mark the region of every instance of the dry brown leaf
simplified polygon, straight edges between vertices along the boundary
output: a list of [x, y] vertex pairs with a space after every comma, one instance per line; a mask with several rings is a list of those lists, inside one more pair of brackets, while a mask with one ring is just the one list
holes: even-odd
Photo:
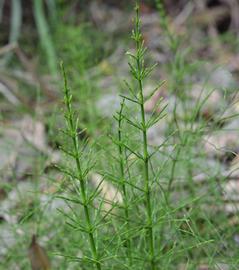
[[36, 235], [33, 235], [32, 237], [32, 241], [29, 247], [28, 253], [31, 264], [32, 270], [50, 270], [50, 268], [51, 268], [49, 259], [43, 247], [40, 246], [37, 242]]

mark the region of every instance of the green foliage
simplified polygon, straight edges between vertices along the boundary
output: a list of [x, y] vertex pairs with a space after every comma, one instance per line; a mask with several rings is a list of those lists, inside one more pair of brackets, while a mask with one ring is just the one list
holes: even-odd
[[[70, 150], [63, 148], [62, 149], [68, 156], [72, 157], [75, 162], [76, 167], [76, 171], [75, 173], [70, 170], [67, 173], [72, 179], [76, 194], [80, 195], [80, 198], [74, 197], [65, 198], [67, 201], [82, 205], [84, 210], [86, 224], [82, 225], [77, 219], [70, 218], [72, 228], [79, 230], [88, 234], [92, 256], [93, 257], [88, 260], [95, 263], [96, 269], [101, 270], [101, 264], [98, 251], [96, 245], [95, 235], [96, 227], [92, 222], [92, 219], [90, 215], [90, 211], [89, 207], [97, 192], [91, 194], [87, 194], [87, 183], [86, 178], [88, 174], [91, 166], [87, 163], [88, 167], [84, 168], [82, 165], [82, 152], [79, 147], [78, 136], [78, 119], [74, 117], [74, 113], [72, 109], [72, 96], [68, 87], [67, 82], [65, 71], [62, 64], [62, 68], [64, 79], [64, 94], [65, 98], [66, 112], [65, 116], [67, 125], [66, 133], [72, 140], [72, 150]], [[66, 172], [66, 168], [63, 168], [63, 172]], [[75, 215], [74, 209], [71, 214]]]
[[[117, 139], [112, 138], [113, 143], [118, 147], [118, 155], [116, 154], [114, 163], [118, 164], [120, 174], [106, 172], [105, 177], [112, 180], [119, 187], [122, 192], [123, 200], [123, 214], [118, 221], [112, 213], [114, 208], [118, 206], [112, 203], [112, 208], [105, 213], [109, 221], [107, 225], [109, 231], [114, 230], [115, 234], [111, 241], [105, 239], [104, 233], [101, 227], [102, 219], [98, 220], [97, 218], [101, 213], [102, 209], [94, 210], [92, 205], [100, 191], [102, 182], [100, 182], [96, 189], [92, 191], [87, 180], [87, 175], [92, 169], [91, 162], [80, 148], [78, 140], [78, 119], [74, 117], [74, 112], [72, 109], [72, 96], [67, 85], [66, 76], [64, 72], [65, 84], [65, 101], [67, 110], [66, 114], [67, 128], [64, 132], [68, 137], [72, 138], [73, 143], [73, 147], [69, 149], [64, 147], [63, 151], [76, 162], [76, 171], [66, 167], [61, 168], [71, 179], [76, 194], [80, 196], [79, 198], [71, 194], [67, 197], [62, 197], [65, 201], [83, 206], [85, 217], [86, 225], [83, 226], [73, 210], [72, 215], [64, 214], [69, 219], [71, 228], [88, 234], [91, 253], [91, 258], [84, 256], [82, 261], [87, 261], [99, 269], [113, 269], [121, 269], [121, 258], [127, 258], [122, 265], [123, 269], [140, 269], [145, 266], [147, 269], [156, 270], [161, 262], [163, 256], [168, 260], [168, 255], [171, 259], [171, 254], [161, 254], [162, 247], [158, 231], [160, 231], [161, 225], [158, 220], [166, 223], [168, 212], [163, 213], [162, 208], [158, 209], [155, 204], [155, 189], [157, 185], [157, 179], [159, 175], [154, 173], [151, 167], [151, 160], [159, 149], [158, 147], [152, 153], [148, 144], [148, 130], [160, 120], [164, 114], [165, 107], [157, 114], [153, 114], [147, 119], [144, 107], [147, 98], [143, 93], [144, 81], [150, 74], [155, 66], [146, 67], [144, 61], [146, 49], [144, 48], [140, 26], [139, 7], [136, 6], [135, 28], [132, 33], [132, 38], [135, 43], [136, 53], [128, 53], [130, 59], [129, 64], [132, 77], [132, 84], [126, 83], [130, 95], [123, 96], [120, 112], [114, 117], [118, 123], [118, 132]], [[140, 116], [139, 119], [132, 119], [126, 112], [125, 102], [134, 104]], [[136, 141], [134, 144], [133, 138], [128, 137], [126, 130], [123, 126], [127, 125], [129, 129], [134, 130]], [[134, 163], [130, 164], [129, 156], [134, 155]], [[140, 180], [140, 182], [134, 180], [136, 175]], [[156, 91], [153, 88], [150, 97]], [[103, 250], [101, 257], [98, 250]], [[82, 170], [82, 164], [87, 165]], [[95, 220], [94, 224], [91, 220]], [[124, 250], [126, 246], [127, 251]]]
[[[208, 97], [192, 109], [187, 108], [187, 94], [184, 90], [185, 82], [185, 73], [192, 68], [186, 59], [187, 53], [180, 50], [181, 40], [173, 33], [169, 31], [166, 16], [161, 2], [157, 0], [161, 21], [172, 56], [168, 65], [168, 69], [172, 75], [171, 93], [177, 98], [173, 110], [173, 117], [169, 121], [169, 135], [163, 143], [157, 147], [152, 147], [148, 142], [148, 133], [150, 128], [157, 124], [166, 116], [167, 105], [162, 106], [162, 100], [155, 104], [152, 114], [146, 114], [144, 106], [146, 101], [153, 96], [164, 82], [159, 82], [158, 88], [152, 90], [148, 96], [144, 96], [144, 87], [145, 81], [154, 69], [155, 65], [147, 67], [145, 63], [146, 50], [142, 36], [138, 4], [136, 8], [136, 14], [132, 36], [135, 46], [135, 52], [128, 52], [131, 81], [124, 83], [128, 93], [121, 95], [122, 99], [121, 106], [114, 118], [117, 124], [117, 133], [110, 136], [112, 144], [104, 143], [100, 153], [96, 151], [95, 145], [87, 143], [79, 144], [77, 131], [78, 121], [75, 117], [72, 98], [65, 84], [65, 96], [67, 111], [66, 117], [68, 129], [64, 132], [73, 140], [73, 146], [64, 150], [67, 156], [72, 157], [76, 162], [75, 168], [63, 166], [62, 170], [71, 180], [70, 184], [75, 191], [68, 193], [68, 197], [61, 197], [68, 202], [72, 213], [65, 215], [74, 231], [85, 233], [90, 238], [86, 246], [78, 245], [83, 253], [81, 260], [73, 255], [71, 259], [84, 262], [87, 269], [148, 269], [152, 270], [161, 269], [175, 269], [175, 265], [181, 262], [188, 263], [193, 270], [200, 263], [200, 259], [206, 255], [212, 266], [217, 264], [213, 262], [215, 255], [212, 251], [212, 246], [221, 241], [220, 235], [213, 232], [212, 218], [211, 213], [205, 213], [201, 205], [209, 202], [205, 194], [197, 194], [192, 172], [198, 167], [198, 160], [203, 160], [203, 152], [195, 150], [195, 145], [199, 143], [204, 133], [205, 123], [200, 123], [197, 129], [192, 127], [198, 113]], [[109, 181], [121, 192], [123, 201], [117, 203], [104, 199], [100, 200], [99, 207], [95, 208], [95, 201], [99, 202], [99, 198], [104, 181]], [[96, 188], [92, 187], [89, 181], [91, 170], [99, 170], [102, 176], [102, 180]], [[73, 209], [74, 204], [83, 207], [85, 216], [83, 222]], [[182, 117], [185, 121], [185, 125], [179, 124], [178, 110], [178, 104], [183, 104]], [[175, 187], [182, 197], [175, 201]], [[105, 213], [103, 204], [107, 202], [111, 207]], [[95, 159], [87, 153], [91, 150], [95, 155]], [[179, 182], [178, 178], [188, 179], [184, 182]], [[208, 229], [208, 233], [203, 233], [204, 226]], [[177, 91], [180, 85], [181, 92]]]
[[[201, 146], [203, 136], [210, 130], [216, 130], [216, 124], [223, 120], [217, 115], [216, 123], [202, 119], [201, 111], [212, 92], [198, 100], [191, 106], [188, 92], [194, 68], [191, 62], [191, 48], [182, 49], [185, 41], [170, 29], [167, 16], [161, 0], [156, 0], [161, 26], [169, 54], [169, 60], [162, 69], [169, 75], [168, 92], [175, 100], [173, 104], [166, 105], [160, 97], [154, 108], [146, 113], [144, 104], [161, 91], [164, 81], [158, 82], [158, 86], [145, 94], [145, 90], [155, 67], [146, 65], [147, 50], [144, 45], [138, 4], [132, 34], [134, 49], [128, 51], [130, 77], [124, 85], [120, 107], [114, 117], [113, 123], [98, 116], [95, 101], [99, 93], [94, 75], [94, 65], [100, 62], [107, 52], [104, 48], [105, 37], [87, 24], [76, 25], [59, 23], [54, 34], [50, 36], [44, 21], [39, 27], [44, 28], [42, 36], [46, 34], [53, 40], [57, 56], [64, 61], [67, 75], [62, 64], [64, 84], [65, 128], [59, 110], [59, 104], [55, 104], [56, 110], [50, 109], [47, 118], [49, 129], [48, 138], [55, 148], [61, 148], [63, 154], [58, 166], [62, 178], [59, 184], [55, 169], [42, 166], [30, 178], [39, 185], [40, 181], [39, 174], [44, 173], [56, 190], [49, 201], [63, 202], [65, 207], [60, 206], [58, 215], [49, 215], [47, 206], [42, 209], [41, 194], [36, 192], [30, 206], [27, 201], [22, 200], [23, 209], [19, 218], [19, 222], [27, 232], [34, 226], [40, 236], [48, 235], [46, 250], [50, 253], [53, 269], [110, 270], [159, 270], [190, 269], [195, 270], [204, 265], [211, 269], [219, 269], [219, 262], [226, 262], [233, 269], [237, 269], [238, 261], [235, 244], [232, 235], [237, 233], [237, 228], [228, 227], [228, 216], [222, 211], [216, 212], [217, 207], [222, 207], [221, 187], [226, 178], [217, 173], [218, 162], [211, 168]], [[19, 262], [20, 269], [29, 269], [29, 263], [25, 253], [18, 248], [23, 245], [27, 247], [29, 235], [11, 249], [1, 269], [10, 269], [11, 262]], [[156, 146], [149, 144], [149, 132], [156, 125], [160, 127], [166, 123], [165, 140]], [[57, 19], [54, 3], [65, 5], [64, 1], [47, 1], [48, 8], [51, 13], [51, 23], [53, 27]], [[103, 196], [105, 185], [109, 185], [108, 190], [118, 190], [123, 200], [110, 199]], [[194, 180], [195, 172], [205, 172], [206, 185]], [[95, 173], [100, 176], [100, 180], [96, 186], [92, 179]], [[42, 9], [37, 16], [42, 17]], [[59, 126], [62, 132], [57, 131]]]
[[[50, 71], [51, 72], [53, 76], [57, 75], [57, 65], [55, 51], [49, 31], [48, 23], [47, 23], [44, 12], [43, 1], [41, 0], [34, 0], [34, 7], [33, 5], [34, 11], [34, 15], [39, 36], [42, 46], [43, 51], [45, 51], [46, 57]], [[52, 14], [53, 12], [54, 6], [49, 4], [50, 8]]]
[[[9, 36], [9, 43], [12, 44], [16, 43], [17, 42], [20, 35], [21, 30], [22, 18], [22, 10], [21, 1], [19, 0], [14, 1], [14, 0], [10, 3], [12, 3], [11, 22], [11, 26]], [[8, 61], [11, 56], [11, 53], [10, 53], [8, 54], [7, 54], [4, 60], [7, 61]], [[2, 10], [3, 8], [3, 4], [1, 8]], [[0, 21], [1, 23], [1, 19]]]
[[[90, 67], [98, 63], [106, 54], [103, 47], [105, 40], [104, 34], [99, 35], [90, 24], [82, 24], [78, 26], [73, 25], [69, 24], [60, 24], [56, 31], [54, 39], [56, 42], [55, 46], [58, 53], [59, 58], [63, 60], [66, 66], [71, 66], [79, 72], [81, 72]], [[91, 45], [94, 44], [94, 46]]]

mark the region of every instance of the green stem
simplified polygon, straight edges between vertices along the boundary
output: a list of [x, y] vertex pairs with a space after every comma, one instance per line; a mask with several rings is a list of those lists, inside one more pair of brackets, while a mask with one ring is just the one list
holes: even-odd
[[152, 217], [151, 196], [151, 192], [149, 174], [149, 156], [148, 149], [147, 130], [145, 117], [144, 100], [143, 92], [142, 79], [143, 63], [140, 58], [140, 54], [142, 49], [142, 43], [140, 30], [139, 9], [137, 5], [136, 10], [136, 47], [137, 51], [136, 56], [136, 62], [138, 74], [137, 78], [138, 84], [140, 102], [141, 118], [142, 128], [143, 150], [144, 174], [144, 181], [145, 199], [147, 214], [147, 234], [150, 251], [150, 258], [151, 270], [156, 270], [155, 259], [154, 241], [153, 222]]
[[45, 51], [48, 63], [49, 69], [53, 76], [57, 76], [57, 64], [55, 52], [55, 49], [52, 42], [49, 30], [47, 21], [45, 17], [44, 10], [44, 4], [42, 0], [34, 0], [34, 16], [37, 28], [37, 29], [39, 33], [40, 40], [42, 47]]
[[65, 99], [65, 103], [67, 108], [68, 116], [68, 121], [69, 129], [72, 135], [73, 136], [71, 136], [74, 148], [75, 154], [75, 161], [77, 168], [78, 174], [78, 178], [80, 182], [80, 189], [84, 206], [84, 212], [88, 229], [88, 235], [90, 243], [91, 250], [95, 263], [96, 268], [97, 270], [101, 270], [101, 264], [99, 260], [98, 252], [96, 247], [96, 243], [93, 232], [92, 231], [92, 224], [89, 211], [89, 208], [87, 204], [87, 199], [85, 182], [82, 171], [80, 159], [80, 155], [77, 130], [77, 124], [75, 120], [74, 121], [72, 106], [71, 101], [72, 97], [69, 91], [65, 72], [64, 67], [62, 64], [61, 67], [63, 72], [64, 80]]
[[[122, 182], [122, 189], [124, 197], [124, 212], [126, 223], [127, 232], [131, 231], [130, 230], [129, 216], [128, 203], [128, 197], [126, 185], [125, 176], [124, 158], [123, 155], [122, 136], [122, 118], [123, 120], [122, 113], [124, 105], [124, 100], [123, 100], [119, 114], [118, 123], [118, 139], [119, 143], [118, 144], [118, 148], [120, 159], [120, 175]], [[126, 235], [127, 239], [126, 242], [128, 252], [129, 264], [131, 267], [132, 265], [132, 252], [131, 248], [132, 248], [131, 240], [128, 233]]]
[[[155, 266], [154, 257], [155, 257], [154, 246], [153, 228], [152, 219], [151, 196], [151, 190], [149, 180], [149, 156], [148, 152], [147, 135], [147, 131], [145, 128], [142, 132], [143, 141], [144, 161], [144, 186], [146, 199], [147, 217], [148, 227], [147, 225], [150, 247], [151, 259], [150, 257], [151, 262], [151, 266], [152, 270], [156, 269], [155, 268]], [[144, 106], [145, 105], [141, 104], [141, 113], [142, 125], [145, 126], [145, 115]], [[140, 91], [142, 94], [142, 84], [140, 80], [139, 83]]]
[[[20, 0], [12, 0], [11, 3], [12, 8], [11, 9], [11, 21], [10, 30], [9, 41], [9, 45], [16, 44], [17, 44], [19, 37], [21, 33], [22, 19], [22, 4]], [[4, 64], [7, 64], [11, 58], [13, 54], [13, 52], [11, 51], [4, 56], [3, 61], [4, 59]], [[4, 3], [4, 2], [0, 1], [0, 13], [3, 11]], [[1, 13], [0, 15], [0, 24], [1, 22], [1, 16], [2, 18]]]

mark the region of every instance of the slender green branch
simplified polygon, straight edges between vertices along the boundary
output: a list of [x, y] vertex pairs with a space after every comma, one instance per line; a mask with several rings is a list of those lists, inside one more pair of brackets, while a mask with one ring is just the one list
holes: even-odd
[[95, 238], [93, 232], [93, 225], [91, 220], [89, 211], [89, 207], [87, 203], [87, 198], [85, 181], [80, 159], [80, 152], [78, 138], [78, 121], [74, 119], [74, 113], [72, 107], [72, 96], [68, 87], [66, 75], [63, 64], [61, 64], [61, 67], [64, 79], [64, 93], [66, 109], [67, 112], [66, 119], [71, 139], [72, 139], [73, 147], [75, 153], [74, 154], [74, 159], [76, 164], [77, 170], [77, 179], [79, 179], [80, 184], [80, 188], [85, 217], [88, 228], [87, 232], [89, 238], [92, 255], [95, 262], [95, 265], [97, 270], [101, 270], [101, 263], [99, 259], [98, 251], [96, 247], [96, 243]]
[[42, 46], [45, 51], [50, 71], [54, 76], [57, 75], [57, 67], [56, 62], [57, 64], [56, 58], [55, 51], [51, 38], [46, 18], [45, 19], [43, 0], [35, 0], [33, 1], [34, 5], [34, 17], [36, 22], [37, 30], [38, 30], [41, 43]]
[[153, 221], [151, 201], [151, 191], [149, 175], [149, 156], [148, 147], [147, 130], [147, 126], [145, 116], [144, 102], [143, 87], [143, 79], [149, 74], [144, 66], [144, 61], [143, 57], [146, 49], [144, 48], [140, 26], [139, 7], [137, 3], [136, 8], [135, 31], [133, 31], [133, 38], [136, 44], [136, 54], [135, 56], [136, 66], [131, 68], [132, 69], [132, 74], [134, 74], [138, 84], [138, 92], [140, 105], [142, 130], [143, 150], [144, 174], [144, 179], [145, 201], [147, 213], [147, 241], [149, 244], [151, 270], [156, 270], [155, 259], [154, 234], [153, 229]]
[[[11, 23], [10, 28], [9, 41], [8, 41], [10, 45], [15, 44], [18, 42], [19, 37], [21, 33], [22, 19], [22, 8], [21, 1], [19, 0], [12, 0], [11, 3], [12, 8], [11, 9]], [[8, 63], [11, 58], [13, 54], [12, 50], [5, 55], [3, 59], [5, 64]], [[1, 22], [1, 14], [3, 10], [4, 6], [4, 1], [0, 1], [0, 24]]]
[[124, 212], [126, 225], [127, 231], [126, 238], [128, 239], [126, 240], [127, 252], [129, 261], [129, 265], [132, 266], [132, 245], [131, 240], [128, 233], [131, 229], [130, 223], [129, 220], [129, 211], [128, 209], [129, 205], [128, 198], [128, 194], [126, 184], [125, 167], [124, 160], [124, 149], [122, 141], [122, 124], [123, 116], [122, 114], [124, 106], [124, 98], [120, 109], [120, 110], [118, 114], [118, 149], [119, 155], [120, 175], [122, 184], [122, 188], [124, 203]]

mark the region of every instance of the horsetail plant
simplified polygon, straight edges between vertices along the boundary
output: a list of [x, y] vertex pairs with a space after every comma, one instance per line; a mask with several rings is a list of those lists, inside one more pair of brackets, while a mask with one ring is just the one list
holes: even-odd
[[63, 169], [66, 174], [70, 175], [74, 182], [74, 188], [76, 192], [80, 197], [80, 199], [76, 198], [62, 198], [68, 201], [73, 202], [79, 204], [83, 206], [84, 214], [86, 223], [86, 227], [80, 224], [78, 220], [75, 221], [74, 219], [70, 218], [73, 223], [70, 225], [74, 228], [80, 227], [80, 230], [88, 234], [88, 236], [92, 258], [88, 259], [95, 264], [95, 269], [100, 270], [102, 269], [102, 264], [99, 258], [99, 253], [97, 248], [95, 234], [96, 226], [92, 220], [90, 213], [90, 206], [93, 199], [94, 199], [97, 192], [93, 192], [93, 196], [89, 194], [86, 181], [87, 181], [87, 175], [89, 172], [89, 166], [85, 170], [82, 166], [82, 151], [80, 150], [78, 138], [79, 133], [78, 124], [78, 118], [74, 117], [74, 112], [72, 106], [72, 96], [70, 90], [68, 86], [67, 79], [64, 67], [61, 62], [61, 67], [63, 75], [64, 81], [64, 98], [66, 109], [65, 117], [67, 126], [65, 133], [69, 136], [72, 142], [73, 147], [73, 151], [69, 151], [65, 149], [62, 149], [66, 154], [74, 159], [76, 167], [76, 174], [67, 171]]
[[141, 125], [139, 125], [142, 132], [143, 142], [143, 155], [142, 157], [144, 165], [144, 182], [145, 196], [145, 200], [147, 211], [147, 229], [148, 239], [150, 251], [150, 257], [151, 269], [154, 270], [156, 269], [155, 262], [154, 238], [153, 223], [153, 219], [151, 201], [151, 194], [149, 174], [149, 156], [147, 138], [147, 129], [148, 129], [145, 117], [144, 103], [145, 103], [143, 92], [143, 79], [149, 74], [152, 69], [148, 69], [144, 67], [144, 58], [145, 49], [143, 45], [142, 36], [140, 29], [139, 7], [137, 4], [136, 9], [136, 14], [135, 29], [132, 33], [132, 37], [135, 41], [136, 45], [136, 54], [131, 56], [134, 61], [135, 65], [130, 64], [130, 68], [131, 73], [134, 77], [138, 83], [138, 96], [136, 100], [140, 107], [141, 115]]
[[118, 123], [118, 142], [114, 141], [118, 147], [119, 161], [120, 180], [119, 181], [121, 184], [123, 197], [124, 205], [124, 216], [126, 225], [127, 233], [127, 238], [126, 242], [127, 252], [129, 262], [129, 266], [132, 266], [132, 242], [129, 235], [129, 232], [131, 228], [129, 217], [129, 202], [128, 195], [126, 178], [125, 171], [125, 166], [124, 149], [125, 151], [124, 142], [122, 136], [123, 128], [122, 126], [124, 118], [123, 114], [123, 110], [125, 105], [125, 99], [123, 98], [120, 109], [116, 116], [114, 116], [114, 117]]
[[[139, 16], [139, 5], [136, 3], [136, 9], [135, 26], [132, 32], [132, 38], [135, 44], [136, 50], [135, 54], [128, 52], [130, 58], [129, 65], [133, 80], [135, 84], [131, 87], [130, 83], [125, 82], [129, 92], [129, 96], [121, 95], [122, 101], [120, 110], [115, 117], [118, 125], [117, 139], [112, 139], [118, 148], [117, 157], [118, 167], [118, 183], [123, 196], [123, 218], [125, 230], [123, 234], [126, 239], [120, 242], [117, 249], [119, 253], [110, 257], [112, 260], [122, 258], [120, 250], [122, 250], [125, 242], [127, 250], [126, 254], [127, 262], [123, 264], [125, 269], [133, 269], [139, 260], [147, 264], [150, 270], [154, 270], [158, 269], [158, 260], [159, 254], [156, 254], [155, 238], [156, 238], [154, 227], [156, 220], [155, 214], [153, 210], [152, 201], [153, 196], [152, 187], [155, 181], [155, 177], [151, 169], [150, 164], [153, 154], [157, 152], [158, 148], [154, 151], [149, 148], [148, 139], [148, 129], [153, 126], [164, 116], [163, 113], [166, 106], [162, 108], [158, 114], [154, 113], [147, 119], [144, 106], [146, 101], [155, 93], [162, 84], [162, 81], [146, 98], [144, 95], [144, 81], [150, 74], [153, 70], [155, 65], [150, 67], [145, 66], [144, 59], [146, 51], [143, 40], [141, 30], [141, 22]], [[76, 170], [76, 174], [65, 170], [65, 173], [73, 179], [73, 185], [77, 194], [79, 195], [81, 199], [73, 197], [67, 198], [60, 196], [71, 203], [77, 203], [83, 206], [86, 224], [84, 228], [78, 221], [70, 217], [71, 222], [70, 226], [76, 229], [80, 227], [82, 231], [88, 234], [92, 258], [90, 260], [94, 265], [97, 270], [103, 269], [102, 262], [102, 258], [97, 247], [98, 237], [96, 233], [97, 226], [101, 226], [104, 219], [97, 223], [94, 222], [90, 214], [91, 211], [92, 201], [96, 198], [99, 187], [90, 196], [88, 183], [86, 183], [86, 177], [91, 168], [82, 169], [82, 151], [80, 151], [78, 136], [78, 121], [74, 114], [72, 106], [72, 96], [68, 87], [65, 71], [63, 65], [61, 65], [64, 81], [64, 93], [66, 109], [66, 117], [67, 129], [65, 132], [71, 139], [73, 147], [73, 151], [63, 150], [68, 156], [72, 157], [75, 162]], [[130, 214], [132, 207], [131, 203], [142, 200], [135, 197], [135, 195], [130, 192], [135, 189], [143, 193], [143, 208], [146, 214], [146, 222], [138, 228], [134, 227], [135, 222], [132, 221]], [[134, 185], [126, 174], [130, 170], [126, 153], [128, 151], [133, 154], [141, 165], [143, 182], [142, 185]], [[124, 139], [124, 131], [123, 122], [137, 129], [140, 134], [140, 142], [141, 150], [135, 151], [129, 144], [131, 142]], [[142, 240], [133, 237], [131, 233], [142, 229], [145, 233], [142, 238], [144, 243], [143, 249], [147, 252], [146, 258], [135, 257], [136, 251], [133, 242], [141, 246]], [[132, 120], [124, 112], [125, 102], [131, 102], [137, 106], [140, 117]], [[115, 228], [119, 238], [122, 236], [122, 228], [118, 223]], [[160, 103], [158, 101], [153, 111], [156, 112]], [[108, 211], [106, 216], [111, 216], [112, 211]], [[112, 262], [111, 268], [115, 269]], [[109, 222], [106, 226], [111, 226]], [[108, 243], [112, 243], [112, 238]], [[111, 218], [114, 219], [114, 214]]]
[[[148, 249], [149, 256], [148, 260], [150, 263], [150, 269], [153, 270], [157, 269], [156, 264], [155, 238], [154, 227], [154, 217], [151, 200], [152, 196], [152, 188], [153, 181], [150, 170], [150, 160], [153, 154], [150, 154], [148, 142], [148, 129], [154, 125], [163, 117], [162, 113], [166, 107], [166, 105], [158, 115], [152, 114], [148, 121], [146, 118], [146, 114], [144, 106], [146, 101], [155, 93], [162, 84], [161, 82], [151, 93], [148, 97], [144, 97], [143, 85], [144, 81], [154, 69], [155, 65], [146, 68], [144, 61], [146, 50], [142, 36], [141, 29], [141, 21], [139, 15], [139, 6], [137, 2], [136, 7], [135, 28], [132, 32], [132, 38], [135, 42], [136, 50], [135, 54], [128, 52], [130, 58], [129, 65], [131, 74], [136, 84], [136, 90], [127, 83], [126, 84], [130, 92], [130, 96], [121, 96], [130, 102], [137, 104], [140, 114], [140, 121], [131, 121], [127, 115], [123, 115], [127, 122], [134, 127], [140, 130], [142, 141], [142, 149], [141, 153], [136, 152], [128, 146], [125, 147], [136, 155], [143, 163], [143, 186], [144, 200], [147, 216], [147, 221], [145, 226], [146, 232], [146, 242], [148, 246], [144, 248]], [[159, 104], [158, 102], [155, 106], [156, 108]]]

